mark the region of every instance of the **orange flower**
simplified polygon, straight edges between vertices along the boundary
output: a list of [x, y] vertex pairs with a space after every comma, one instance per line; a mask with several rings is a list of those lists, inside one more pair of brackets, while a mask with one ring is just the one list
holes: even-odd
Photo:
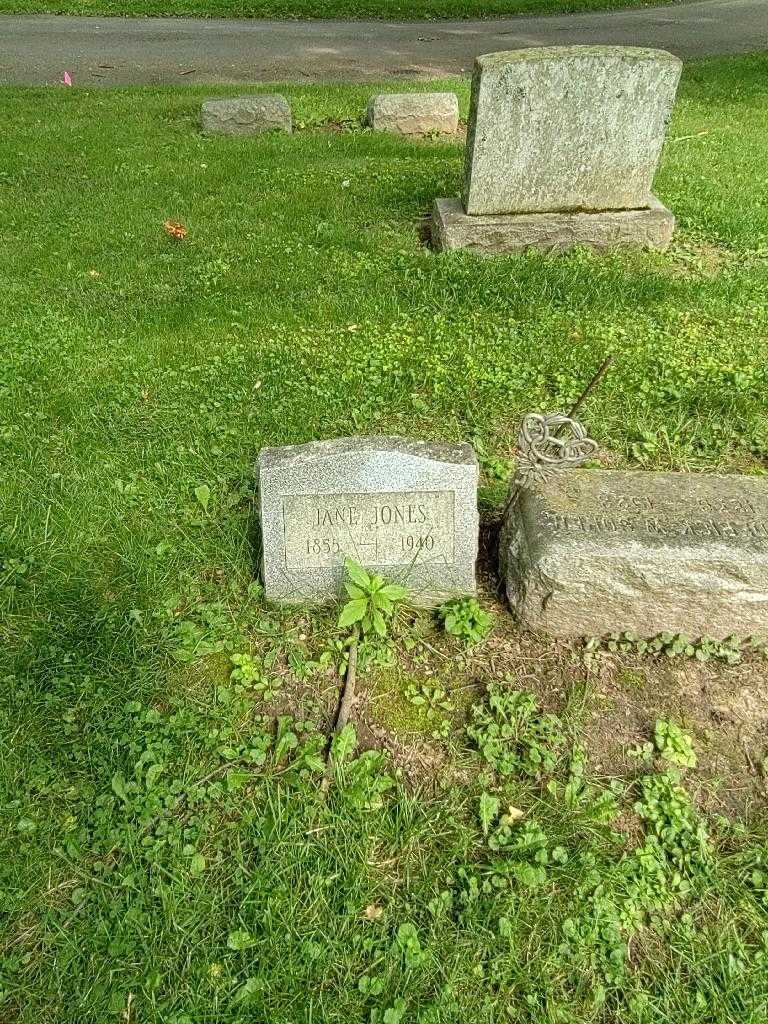
[[169, 236], [177, 240], [185, 240], [188, 234], [188, 229], [181, 223], [170, 220], [165, 220], [163, 224], [164, 229]]

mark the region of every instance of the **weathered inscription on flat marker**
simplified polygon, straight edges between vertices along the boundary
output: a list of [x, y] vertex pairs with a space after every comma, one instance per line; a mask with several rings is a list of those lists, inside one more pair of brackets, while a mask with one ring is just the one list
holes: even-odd
[[622, 534], [648, 538], [737, 540], [768, 539], [768, 519], [764, 518], [765, 512], [743, 497], [696, 497], [686, 502], [676, 501], [673, 493], [666, 497], [614, 495], [607, 506], [601, 503], [588, 508], [580, 505], [578, 514], [558, 509], [558, 501], [538, 511], [538, 521], [543, 527], [567, 533], [598, 534]]
[[647, 637], [665, 631], [722, 638], [731, 634], [768, 636], [768, 483], [754, 477], [572, 470], [524, 492], [507, 515], [501, 546], [502, 562], [510, 605], [523, 626], [559, 635], [595, 635], [631, 630]]
[[400, 438], [372, 437], [313, 442], [306, 445], [262, 450], [258, 466], [263, 545], [263, 575], [268, 599], [294, 603], [327, 600], [341, 595], [345, 560], [346, 556], [407, 586], [418, 604], [437, 605], [452, 595], [474, 593], [478, 533], [477, 492], [478, 465], [470, 445], [435, 444]]
[[296, 569], [333, 566], [348, 555], [359, 562], [382, 566], [408, 565], [416, 560], [440, 561], [451, 565], [454, 560], [454, 495], [453, 491], [431, 492], [423, 492], [283, 496], [283, 511], [286, 569]]

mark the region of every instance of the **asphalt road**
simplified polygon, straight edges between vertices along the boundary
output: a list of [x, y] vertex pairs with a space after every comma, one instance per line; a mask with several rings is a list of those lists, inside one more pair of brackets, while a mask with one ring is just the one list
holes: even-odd
[[682, 6], [552, 17], [524, 17], [487, 21], [402, 22], [83, 18], [50, 16], [0, 16], [0, 83], [45, 84], [60, 81], [66, 68], [76, 85], [105, 85], [179, 83], [235, 83], [269, 81], [373, 81], [391, 77], [426, 78], [468, 72], [476, 54], [527, 46], [598, 43], [662, 47], [685, 57], [768, 49], [768, 0], [707, 0]]

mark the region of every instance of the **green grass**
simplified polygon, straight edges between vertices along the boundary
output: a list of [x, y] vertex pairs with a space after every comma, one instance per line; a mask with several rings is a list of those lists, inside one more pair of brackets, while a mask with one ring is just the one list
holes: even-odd
[[[617, 363], [584, 415], [614, 465], [758, 472], [768, 469], [768, 197], [768, 58], [751, 56], [688, 66], [656, 192], [680, 217], [679, 239], [668, 255], [532, 255], [494, 260], [429, 252], [417, 232], [433, 198], [458, 192], [462, 151], [455, 143], [416, 143], [319, 125], [358, 117], [372, 88], [286, 87], [302, 131], [255, 140], [203, 139], [195, 124], [202, 90], [2, 90], [3, 158], [0, 168], [0, 679], [0, 1020], [12, 1022], [271, 1022], [615, 1022], [626, 1024], [760, 1023], [766, 1016], [766, 838], [762, 826], [704, 819], [675, 791], [660, 764], [618, 781], [613, 821], [608, 779], [587, 765], [589, 791], [564, 785], [580, 777], [574, 744], [584, 729], [578, 686], [559, 701], [565, 732], [550, 778], [496, 777], [456, 733], [431, 796], [398, 782], [382, 793], [385, 767], [366, 759], [346, 764], [324, 805], [317, 796], [317, 726], [335, 684], [332, 672], [316, 665], [334, 632], [332, 617], [266, 610], [252, 581], [258, 532], [252, 517], [253, 466], [259, 447], [367, 431], [474, 441], [487, 468], [510, 456], [521, 412], [568, 406], [609, 349]], [[229, 653], [253, 649], [278, 674], [298, 724], [272, 722], [274, 707], [229, 681]], [[478, 810], [482, 792], [523, 810], [526, 830], [506, 835], [495, 816], [484, 835]], [[174, 244], [162, 230], [166, 217], [188, 225], [188, 241]], [[211, 489], [207, 509], [194, 496], [202, 483]], [[500, 495], [486, 479], [485, 506]]]
[[344, 19], [369, 18], [394, 20], [498, 17], [528, 14], [558, 14], [655, 6], [680, 0], [630, 0], [5, 0], [1, 13], [36, 13], [82, 15], [227, 17], [232, 18], [337, 18]]

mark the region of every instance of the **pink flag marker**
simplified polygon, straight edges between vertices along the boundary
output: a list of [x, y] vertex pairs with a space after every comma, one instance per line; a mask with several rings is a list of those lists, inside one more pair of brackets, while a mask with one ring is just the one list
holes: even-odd
[[68, 71], [64, 71], [63, 76], [63, 84], [66, 86], [72, 86], [72, 80]]

